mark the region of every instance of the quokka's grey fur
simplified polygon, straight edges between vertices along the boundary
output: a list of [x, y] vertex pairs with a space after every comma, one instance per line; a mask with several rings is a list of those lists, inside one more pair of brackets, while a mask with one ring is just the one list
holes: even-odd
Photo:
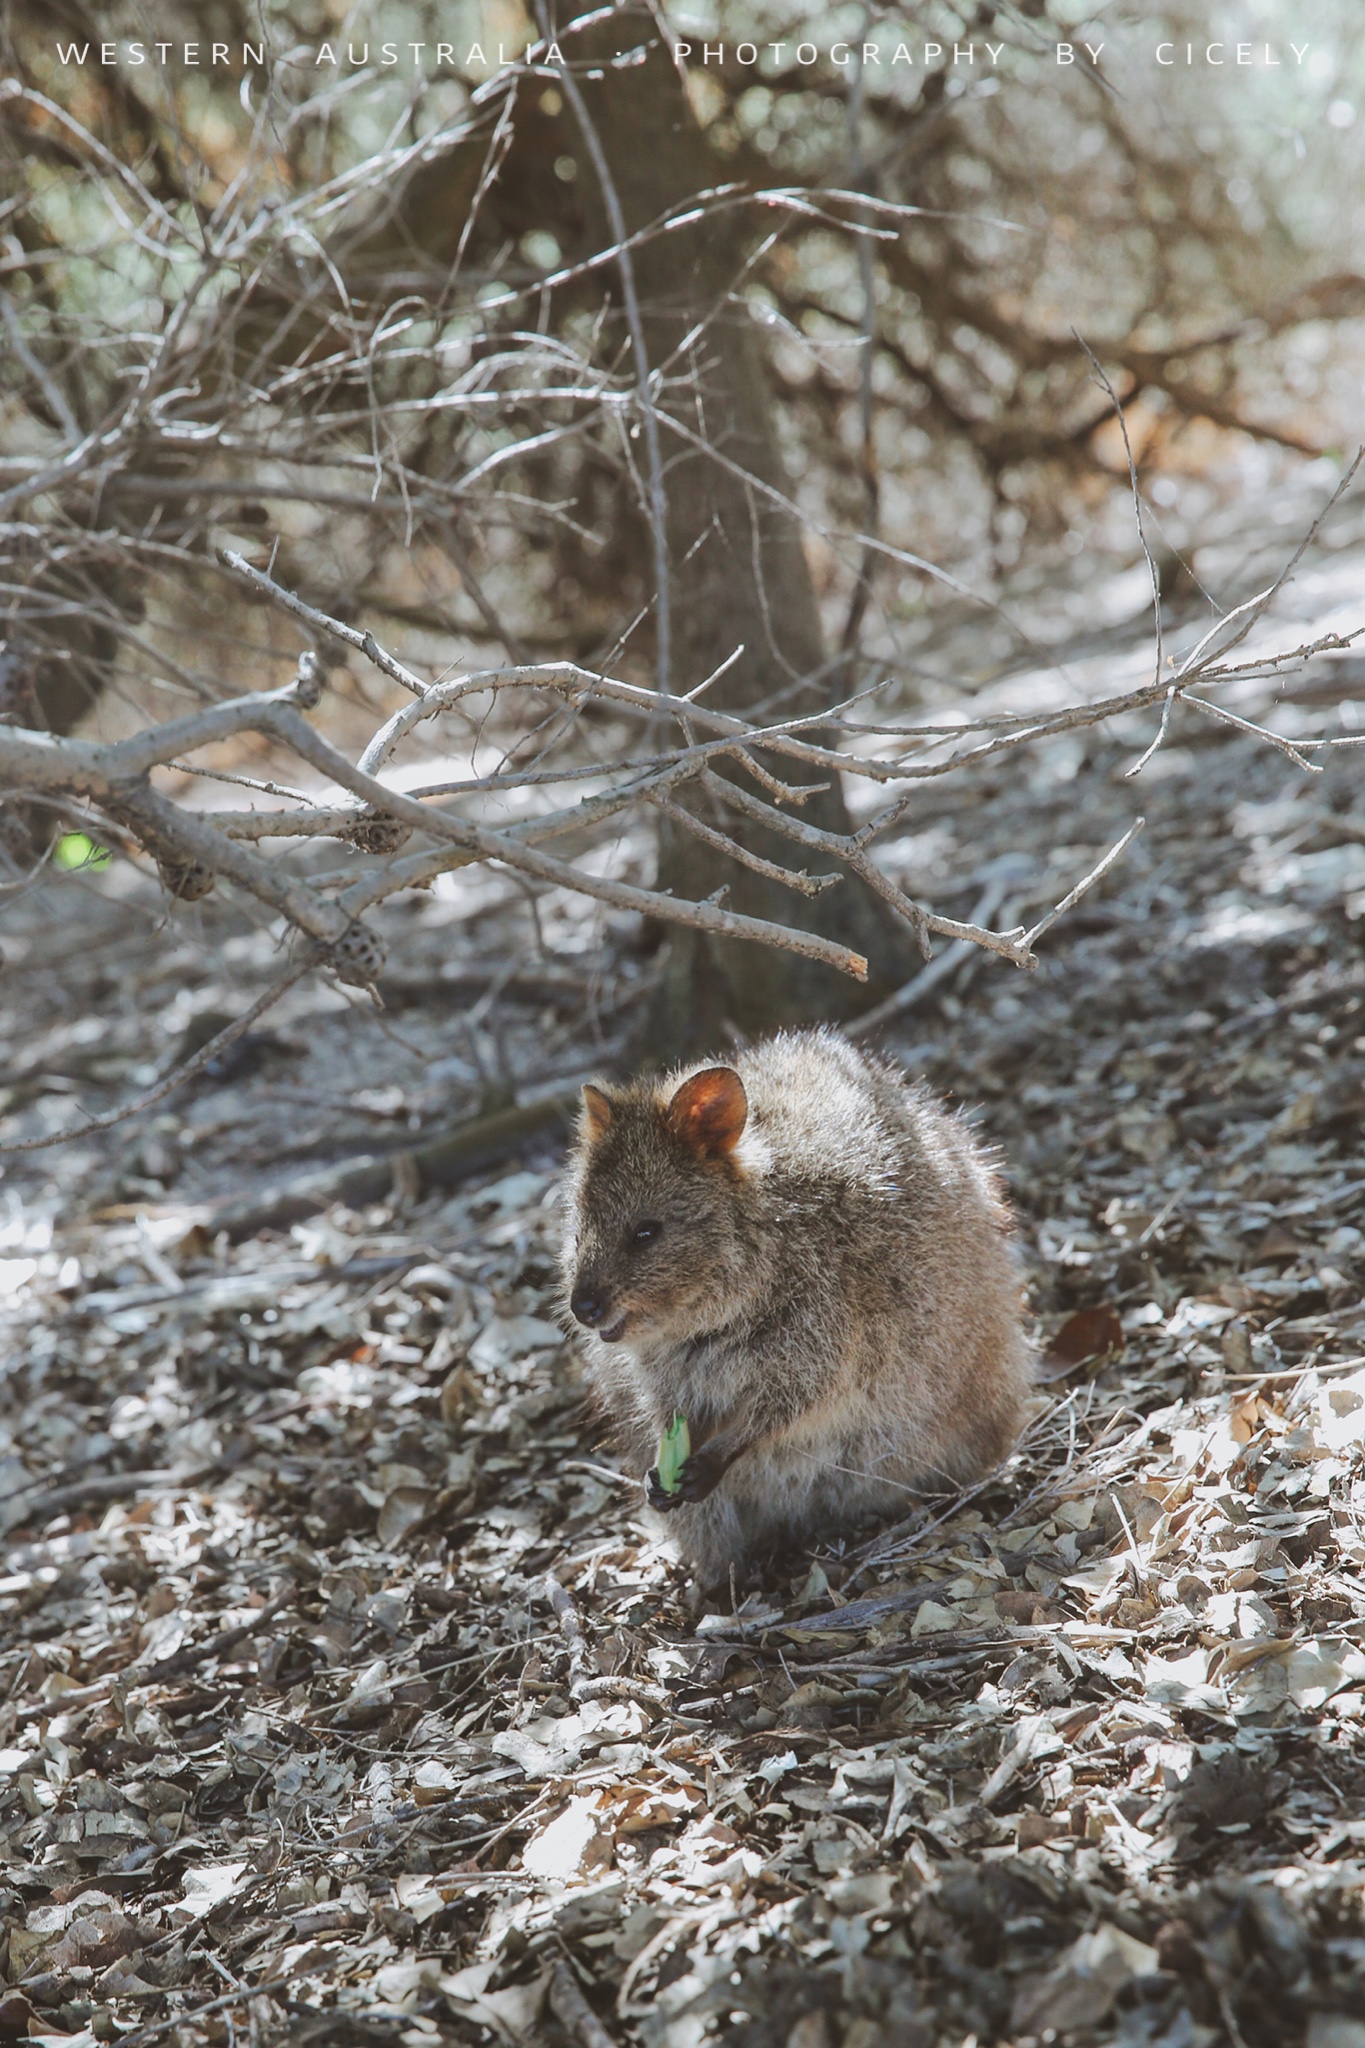
[[985, 1153], [966, 1126], [895, 1068], [822, 1029], [780, 1034], [721, 1063], [696, 1063], [665, 1078], [588, 1090], [570, 1170], [562, 1266], [566, 1308], [594, 1327], [584, 1340], [591, 1375], [638, 1471], [651, 1464], [660, 1432], [677, 1412], [688, 1418], [692, 1450], [681, 1497], [650, 1493], [704, 1586], [777, 1544], [802, 1543], [873, 1517], [910, 1511], [914, 1492], [978, 1478], [1009, 1452], [1020, 1426], [1031, 1377], [1006, 1203]]

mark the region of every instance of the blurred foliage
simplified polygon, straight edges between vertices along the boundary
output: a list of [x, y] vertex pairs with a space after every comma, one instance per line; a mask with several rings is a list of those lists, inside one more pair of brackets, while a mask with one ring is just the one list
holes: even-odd
[[108, 849], [98, 844], [82, 831], [63, 834], [57, 841], [53, 850], [53, 862], [58, 869], [68, 872], [96, 869], [109, 865], [111, 857]]

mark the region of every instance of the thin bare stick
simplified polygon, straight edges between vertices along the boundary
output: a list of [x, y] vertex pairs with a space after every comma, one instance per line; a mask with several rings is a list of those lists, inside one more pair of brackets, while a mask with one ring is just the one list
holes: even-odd
[[1167, 689], [1158, 730], [1153, 739], [1140, 757], [1125, 773], [1125, 779], [1132, 779], [1140, 773], [1163, 744], [1168, 730], [1173, 705], [1179, 692], [1176, 685], [1172, 684]]
[[139, 1675], [146, 1683], [163, 1683], [231, 1650], [265, 1626], [297, 1598], [297, 1589], [291, 1581], [282, 1587], [259, 1609], [253, 1611], [246, 1622], [228, 1627], [147, 1667]]
[[[962, 939], [948, 947], [898, 990], [845, 1027], [851, 1037], [864, 1036], [891, 1019], [915, 1007], [967, 960], [976, 956], [972, 941]], [[1005, 885], [993, 879], [983, 891], [971, 914], [972, 924], [981, 926], [994, 915], [1004, 897]]]
[[[722, 778], [709, 768], [703, 767], [700, 777], [703, 783], [717, 800], [757, 820], [776, 832], [811, 850], [841, 858], [847, 853], [850, 842], [845, 836], [818, 828], [765, 803], [737, 785]], [[785, 786], [778, 784], [779, 793], [785, 794]]]
[[1266, 741], [1283, 753], [1306, 773], [1323, 773], [1322, 766], [1309, 761], [1291, 742], [1267, 727], [1246, 719], [1206, 699], [1182, 692], [1186, 702], [1217, 720]]
[[307, 792], [299, 791], [277, 783], [227, 771], [212, 769], [173, 759], [163, 765], [175, 771], [199, 778], [247, 788], [257, 793], [266, 794], [312, 806], [312, 799]]
[[[168, 2019], [136, 2026], [128, 2033], [119, 2038], [131, 2048], [148, 2048], [150, 2044], [201, 2018], [258, 1997], [264, 1997], [287, 1988], [296, 1980], [288, 1976], [279, 1976], [244, 1985], [238, 1989], [182, 2010]], [[331, 1964], [320, 1964], [319, 1968], [329, 1968]]]
[[71, 1142], [116, 1126], [154, 1106], [198, 1074], [256, 1023], [285, 993], [309, 972], [314, 963], [306, 958], [291, 966], [244, 1014], [215, 1035], [198, 1052], [173, 1070], [162, 1082], [121, 1109], [92, 1118], [77, 1128], [14, 1144], [0, 1145], [0, 1155], [28, 1153]]
[[881, 870], [862, 849], [858, 848], [845, 856], [851, 869], [879, 896], [910, 924], [923, 957], [927, 961], [932, 955], [929, 933], [934, 926], [931, 916], [924, 907], [909, 897]]
[[[880, 512], [880, 495], [874, 430], [873, 377], [877, 344], [877, 299], [872, 236], [859, 232], [855, 237], [861, 303], [861, 331], [859, 349], [859, 454], [865, 502], [865, 520], [869, 535], [877, 534]], [[869, 180], [859, 132], [867, 84], [863, 56], [873, 19], [873, 7], [864, 5], [863, 20], [846, 89], [845, 119], [848, 138], [848, 186], [856, 191]], [[872, 593], [872, 580], [877, 560], [875, 551], [864, 545], [839, 642], [841, 652], [851, 652], [858, 644], [862, 621]], [[868, 208], [859, 206], [848, 225], [866, 228]], [[921, 945], [928, 946], [921, 930]]]
[[926, 912], [925, 920], [930, 930], [941, 935], [965, 939], [984, 950], [1008, 960], [1014, 965], [1030, 969], [1036, 967], [1038, 961], [1024, 942], [1022, 927], [1006, 933], [997, 933], [974, 921], [962, 922]]
[[1207, 664], [1200, 661], [1205, 649], [1236, 619], [1242, 622], [1233, 638], [1219, 648], [1219, 660], [1242, 642], [1285, 584], [1331, 512], [1348, 491], [1365, 457], [1365, 446], [1358, 451], [1327, 503], [1312, 523], [1287, 563], [1270, 585], [1229, 612], [1203, 636], [1177, 670], [1176, 681], [1182, 683]]
[[[927, 730], [946, 740], [992, 730], [997, 736], [978, 748], [917, 764], [879, 760], [808, 741], [800, 735], [810, 729], [844, 730], [836, 714], [820, 712], [756, 727], [738, 716], [695, 705], [687, 697], [667, 696], [562, 661], [476, 672], [426, 689], [421, 701], [403, 707], [376, 733], [360, 760], [371, 773], [385, 761], [397, 743], [426, 718], [449, 709], [470, 695], [516, 687], [535, 687], [604, 698], [649, 719], [662, 710], [692, 719], [699, 727], [818, 766], [890, 783], [936, 778], [1065, 731], [1096, 724], [1156, 702], [1167, 685], [1147, 683], [1129, 692], [1021, 721], [1018, 717]], [[302, 609], [310, 624], [355, 646], [372, 640], [309, 606]], [[863, 827], [860, 836], [864, 845], [897, 821], [914, 796], [907, 796]], [[253, 585], [297, 612], [299, 602], [261, 571], [252, 571]], [[790, 801], [803, 800], [790, 786], [775, 785], [772, 792]], [[746, 751], [745, 765], [761, 782], [766, 773]], [[1230, 613], [1199, 645], [1204, 646], [1239, 613]], [[925, 729], [902, 728], [905, 738], [918, 744]], [[1191, 656], [1181, 674], [1190, 673]]]
[[728, 836], [708, 826], [682, 806], [663, 796], [655, 795], [650, 800], [661, 812], [701, 841], [753, 871], [811, 898], [816, 897], [843, 879], [835, 873], [811, 878], [805, 871], [792, 871], [761, 857]]
[[218, 558], [235, 574], [310, 627], [362, 653], [377, 668], [419, 698], [425, 697], [429, 686], [379, 646], [372, 633], [349, 627], [308, 605], [231, 549], [220, 549]]
[[690, 704], [694, 703], [740, 659], [746, 650], [742, 641], [732, 651], [729, 655], [698, 684], [691, 690], [686, 693], [685, 701]]
[[[822, 833], [778, 807], [802, 802], [814, 786], [783, 783], [756, 759], [756, 750], [880, 782], [910, 783], [963, 770], [1061, 731], [1090, 726], [1166, 697], [1166, 721], [1176, 697], [1233, 669], [1208, 650], [1268, 595], [1261, 591], [1205, 635], [1176, 678], [1020, 722], [1014, 713], [961, 726], [901, 728], [846, 716], [870, 693], [862, 689], [831, 710], [758, 724], [745, 718], [563, 662], [501, 667], [423, 685], [374, 640], [298, 599], [271, 576], [229, 553], [223, 565], [314, 631], [357, 648], [385, 674], [406, 680], [411, 699], [380, 725], [355, 765], [301, 716], [318, 702], [322, 683], [315, 658], [305, 652], [294, 684], [221, 702], [109, 745], [0, 727], [0, 783], [48, 802], [80, 795], [123, 824], [153, 855], [178, 894], [181, 868], [198, 867], [242, 886], [337, 955], [338, 971], [366, 985], [383, 959], [379, 940], [353, 923], [362, 909], [470, 862], [499, 861], [533, 879], [653, 916], [805, 953], [855, 975], [866, 970], [860, 957], [779, 924], [616, 882], [536, 849], [558, 835], [599, 830], [634, 806], [671, 801], [676, 786], [700, 773], [712, 797], [783, 836], [846, 865], [917, 930], [970, 942], [1023, 967], [1035, 964], [1027, 934], [944, 918], [913, 899], [873, 863], [868, 849], [902, 818], [912, 797], [901, 794], [850, 836]], [[548, 767], [507, 772], [404, 794], [379, 781], [376, 772], [423, 720], [468, 706], [484, 717], [489, 702], [510, 689], [550, 693], [563, 703], [555, 733], [589, 705], [610, 706], [636, 719], [674, 718], [688, 744], [644, 759], [618, 756], [600, 769], [579, 761], [562, 771], [565, 782], [601, 775], [606, 786], [575, 802], [496, 827], [432, 806], [430, 797], [556, 782], [562, 772]], [[252, 729], [287, 746], [354, 801], [313, 804], [300, 813], [207, 813], [184, 810], [148, 782], [149, 771], [166, 763], [197, 773], [187, 754]], [[348, 869], [300, 880], [243, 847], [242, 841], [322, 836], [348, 839], [384, 863], [332, 898]], [[807, 894], [829, 882], [743, 852], [730, 834], [716, 833], [715, 850]], [[771, 805], [711, 773], [711, 760], [729, 754], [777, 801]], [[1281, 747], [1302, 768], [1314, 766], [1290, 742], [1200, 697], [1209, 714]], [[388, 821], [440, 842], [399, 858], [378, 829]], [[921, 751], [913, 761], [844, 749], [880, 737]], [[715, 830], [681, 809], [684, 830]], [[307, 797], [275, 780], [269, 788], [290, 800]], [[1310, 646], [1346, 644], [1342, 635], [1319, 636]]]
[[1146, 537], [1139, 480], [1122, 404], [1099, 360], [1077, 329], [1072, 327], [1072, 334], [1090, 362], [1096, 378], [1112, 404], [1119, 426], [1127, 460], [1137, 533], [1148, 568], [1151, 583], [1155, 641], [1155, 679], [1160, 682], [1164, 668], [1163, 629], [1161, 610], [1160, 576]]
[[1087, 875], [1083, 877], [1049, 913], [1027, 932], [1022, 943], [1031, 949], [1038, 938], [1049, 929], [1091, 888], [1102, 879], [1145, 825], [1145, 817], [1139, 816], [1130, 827]]

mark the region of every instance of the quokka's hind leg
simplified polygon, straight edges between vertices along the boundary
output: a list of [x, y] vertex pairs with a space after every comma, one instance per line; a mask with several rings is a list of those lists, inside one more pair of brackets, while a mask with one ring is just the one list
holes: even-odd
[[741, 1575], [748, 1569], [749, 1549], [745, 1528], [736, 1506], [719, 1491], [702, 1502], [681, 1508], [669, 1517], [668, 1531], [675, 1539], [683, 1559], [691, 1566], [695, 1581], [702, 1594], [717, 1589], [728, 1590], [732, 1570]]

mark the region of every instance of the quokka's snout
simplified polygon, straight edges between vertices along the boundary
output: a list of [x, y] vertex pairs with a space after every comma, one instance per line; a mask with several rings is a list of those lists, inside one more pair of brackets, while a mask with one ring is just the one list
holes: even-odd
[[573, 1289], [570, 1298], [571, 1311], [576, 1320], [586, 1328], [595, 1329], [604, 1321], [608, 1306], [605, 1289], [602, 1283], [590, 1278], [578, 1282]]
[[575, 1283], [569, 1299], [570, 1310], [576, 1321], [586, 1329], [595, 1331], [603, 1343], [617, 1342], [623, 1334], [628, 1313], [617, 1313], [613, 1300], [613, 1293], [608, 1281], [589, 1276]]

